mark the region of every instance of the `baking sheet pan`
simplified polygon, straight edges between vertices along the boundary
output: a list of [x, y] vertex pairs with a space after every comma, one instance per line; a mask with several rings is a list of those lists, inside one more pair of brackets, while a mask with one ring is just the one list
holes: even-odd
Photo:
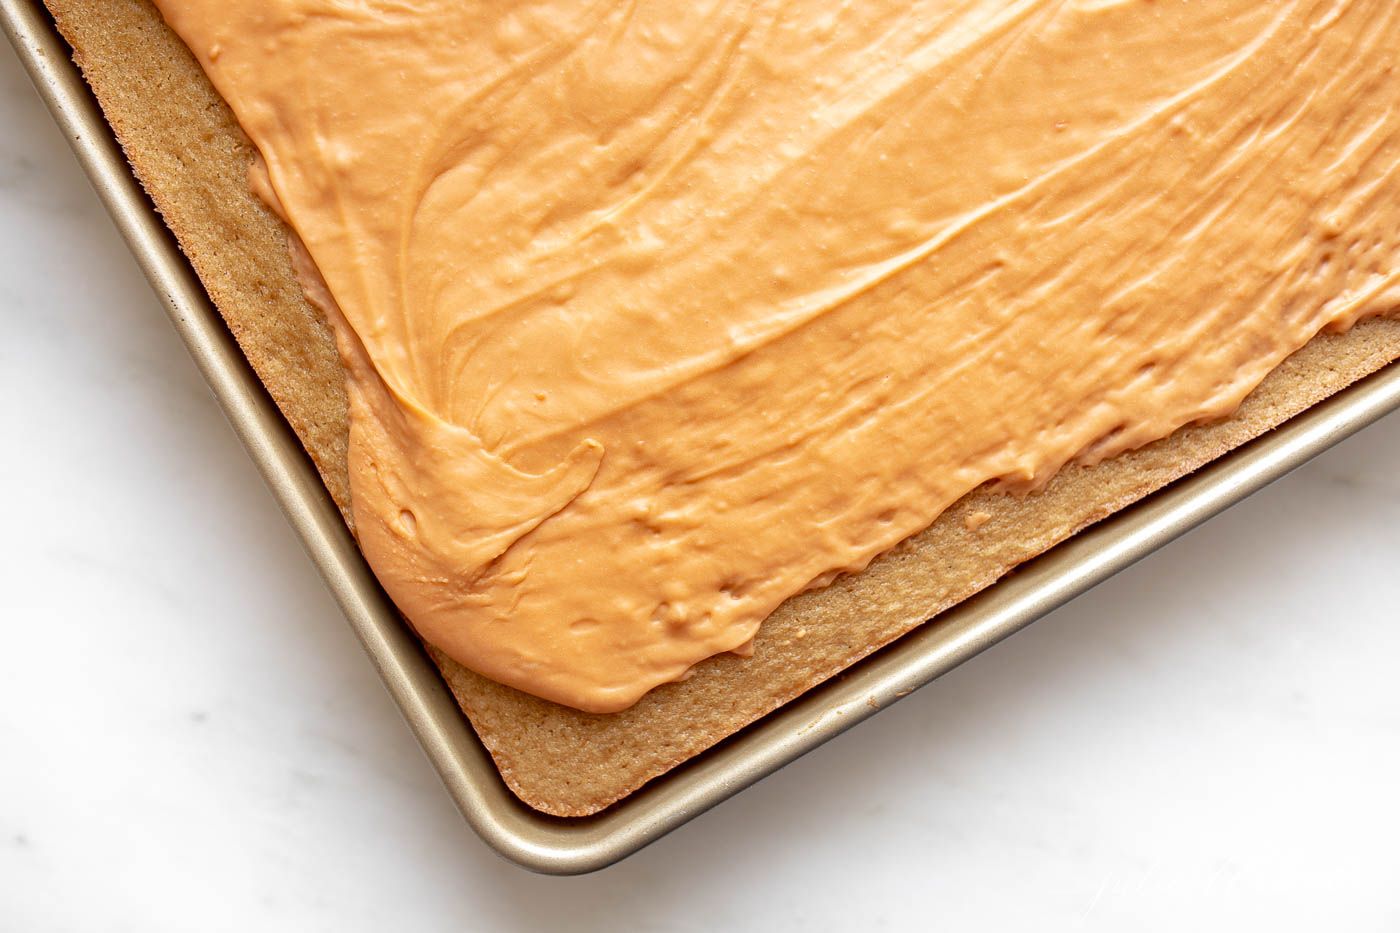
[[991, 587], [596, 816], [566, 821], [528, 809], [509, 792], [433, 665], [377, 584], [308, 458], [248, 365], [172, 237], [139, 186], [40, 0], [0, 0], [0, 23], [225, 412], [469, 825], [499, 854], [535, 871], [564, 874], [595, 870], [620, 860], [972, 657], [1384, 415], [1400, 407], [1400, 364], [1393, 364], [1271, 432], [1058, 546]]

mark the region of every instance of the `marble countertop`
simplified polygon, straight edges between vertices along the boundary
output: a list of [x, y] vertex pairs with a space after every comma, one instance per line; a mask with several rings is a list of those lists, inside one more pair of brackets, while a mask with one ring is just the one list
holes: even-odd
[[10, 497], [0, 542], [0, 928], [8, 930], [593, 930], [1122, 929], [1235, 928], [1383, 930], [1400, 928], [1400, 486], [1400, 418], [1391, 417], [1002, 645], [615, 868], [579, 879], [535, 877], [493, 856], [462, 823], [230, 430], [18, 66], [0, 53], [0, 306], [0, 420], [6, 432], [0, 474]]

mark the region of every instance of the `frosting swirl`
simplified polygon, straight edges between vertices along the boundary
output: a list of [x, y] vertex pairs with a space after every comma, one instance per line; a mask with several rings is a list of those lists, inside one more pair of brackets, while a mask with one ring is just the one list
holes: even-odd
[[266, 161], [263, 184], [299, 239], [304, 280], [331, 319], [348, 372], [353, 510], [360, 542], [380, 580], [423, 637], [482, 674], [585, 711], [617, 711], [714, 653], [742, 649], [782, 600], [895, 546], [981, 483], [1031, 489], [1072, 460], [1101, 458], [1167, 435], [1183, 423], [1226, 416], [1272, 367], [1318, 332], [1400, 304], [1400, 114], [1396, 95], [1400, 8], [1393, 0], [951, 0], [612, 2], [580, 0], [156, 0], [164, 15], [194, 51]]

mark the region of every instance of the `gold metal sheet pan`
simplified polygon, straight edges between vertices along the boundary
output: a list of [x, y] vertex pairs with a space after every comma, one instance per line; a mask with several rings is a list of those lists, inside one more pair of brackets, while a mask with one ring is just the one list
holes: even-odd
[[1400, 364], [1393, 364], [1271, 432], [1058, 546], [983, 592], [596, 816], [571, 821], [545, 816], [525, 807], [509, 792], [425, 653], [378, 586], [299, 442], [257, 380], [164, 224], [148, 202], [40, 0], [0, 0], [0, 23], [234, 428], [327, 584], [468, 824], [499, 854], [535, 871], [563, 874], [593, 871], [620, 860], [972, 657], [1400, 406]]

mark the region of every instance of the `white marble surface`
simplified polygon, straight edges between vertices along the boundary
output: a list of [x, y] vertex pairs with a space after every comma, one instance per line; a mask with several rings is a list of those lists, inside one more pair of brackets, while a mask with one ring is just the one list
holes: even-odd
[[213, 403], [54, 128], [8, 53], [0, 53], [0, 422], [4, 428], [0, 475], [7, 496], [0, 553], [0, 930], [723, 930], [976, 928], [1101, 929], [1251, 928], [1380, 930], [1400, 928], [1400, 610], [1400, 421], [1393, 417], [972, 663], [628, 861], [599, 875], [565, 880], [534, 877], [492, 856], [462, 824]]

